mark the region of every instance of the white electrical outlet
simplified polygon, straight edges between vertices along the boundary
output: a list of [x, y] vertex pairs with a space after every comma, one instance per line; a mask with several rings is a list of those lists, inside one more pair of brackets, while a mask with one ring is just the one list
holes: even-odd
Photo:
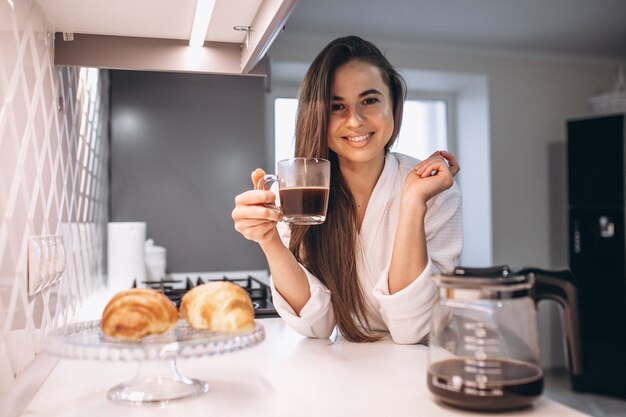
[[65, 251], [62, 236], [37, 236], [29, 238], [28, 267], [28, 291], [30, 296], [32, 296], [58, 281], [65, 269]]
[[66, 261], [65, 257], [66, 255], [63, 242], [62, 236], [54, 236], [55, 240], [57, 253], [56, 260], [54, 264], [55, 269], [56, 273], [56, 277], [54, 279], [51, 283], [52, 284], [56, 283], [61, 277], [65, 269], [65, 265]]

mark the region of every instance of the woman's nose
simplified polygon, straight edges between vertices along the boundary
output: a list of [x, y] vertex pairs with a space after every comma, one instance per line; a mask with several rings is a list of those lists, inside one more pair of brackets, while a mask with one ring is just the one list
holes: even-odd
[[358, 108], [354, 108], [354, 109], [349, 110], [348, 116], [348, 120], [347, 121], [350, 126], [359, 126], [363, 124], [364, 117]]

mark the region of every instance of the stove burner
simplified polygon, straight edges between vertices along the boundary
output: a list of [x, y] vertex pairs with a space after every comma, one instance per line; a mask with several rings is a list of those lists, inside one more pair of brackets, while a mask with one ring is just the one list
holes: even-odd
[[[256, 318], [271, 317], [279, 317], [272, 302], [271, 290], [269, 286], [253, 276], [249, 275], [244, 278], [231, 278], [224, 276], [220, 279], [204, 279], [199, 276], [194, 279], [188, 276], [184, 280], [180, 279], [165, 279], [158, 281], [141, 281], [143, 287], [151, 288], [161, 292], [169, 298], [176, 304], [177, 308], [180, 307], [181, 300], [184, 294], [196, 286], [204, 284], [210, 281], [228, 281], [239, 285], [247, 291], [253, 303]], [[137, 287], [136, 280], [133, 284], [133, 288]]]

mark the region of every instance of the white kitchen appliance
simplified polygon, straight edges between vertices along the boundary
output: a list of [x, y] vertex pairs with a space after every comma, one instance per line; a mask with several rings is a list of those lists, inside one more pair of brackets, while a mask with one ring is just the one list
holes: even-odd
[[108, 225], [108, 260], [107, 264], [108, 268], [108, 285], [109, 289], [116, 291], [130, 288], [134, 280], [145, 281], [146, 277], [145, 256], [144, 246], [146, 238], [146, 222], [110, 222]]

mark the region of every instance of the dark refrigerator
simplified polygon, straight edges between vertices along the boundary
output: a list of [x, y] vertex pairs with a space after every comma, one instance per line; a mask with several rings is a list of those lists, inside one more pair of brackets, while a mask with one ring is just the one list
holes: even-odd
[[623, 114], [567, 121], [569, 241], [569, 265], [577, 280], [580, 332], [582, 356], [582, 374], [572, 376], [573, 387], [577, 390], [626, 397], [626, 280], [625, 213], [625, 118]]

